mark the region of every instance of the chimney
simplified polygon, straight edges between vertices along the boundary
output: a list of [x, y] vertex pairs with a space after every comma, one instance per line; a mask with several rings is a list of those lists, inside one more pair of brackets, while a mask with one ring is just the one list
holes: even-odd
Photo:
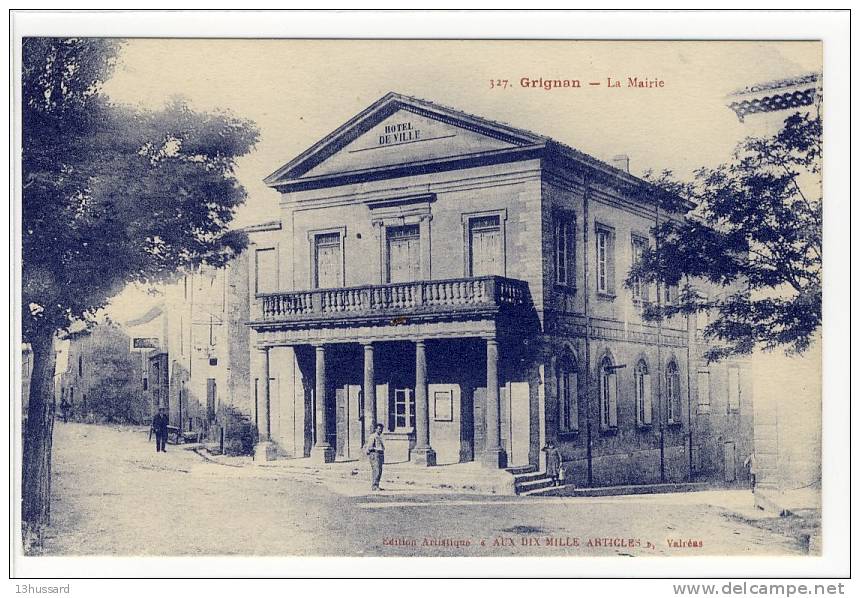
[[613, 156], [612, 161], [612, 165], [616, 168], [625, 172], [629, 174], [630, 170], [630, 159], [628, 155], [624, 154], [621, 154]]

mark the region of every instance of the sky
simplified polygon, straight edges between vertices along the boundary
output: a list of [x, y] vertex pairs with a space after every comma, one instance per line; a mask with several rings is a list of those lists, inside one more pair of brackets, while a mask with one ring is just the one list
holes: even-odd
[[[669, 168], [684, 178], [699, 166], [713, 166], [728, 159], [734, 146], [749, 132], [726, 105], [728, 93], [750, 84], [821, 71], [821, 45], [816, 42], [545, 41], [289, 40], [133, 39], [126, 42], [114, 75], [104, 88], [114, 101], [156, 110], [177, 95], [199, 111], [226, 110], [255, 122], [262, 133], [254, 151], [238, 161], [237, 176], [249, 194], [245, 205], [237, 212], [236, 227], [277, 218], [277, 193], [264, 185], [261, 180], [389, 91], [418, 97], [548, 136], [607, 162], [616, 154], [628, 154], [632, 174]], [[547, 90], [519, 85], [521, 79], [580, 79], [582, 88]], [[129, 291], [113, 303], [114, 312], [146, 311], [137, 293]], [[627, 77], [663, 81], [662, 87], [627, 88]], [[607, 88], [607, 78], [621, 81], [622, 88]], [[507, 87], [491, 86], [490, 81], [507, 80]]]

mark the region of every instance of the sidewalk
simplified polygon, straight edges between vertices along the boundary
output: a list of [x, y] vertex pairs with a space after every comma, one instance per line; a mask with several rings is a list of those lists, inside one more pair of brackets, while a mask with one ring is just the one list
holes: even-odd
[[[383, 491], [446, 492], [514, 496], [514, 476], [504, 470], [489, 470], [474, 462], [428, 467], [421, 467], [409, 462], [385, 464], [381, 484]], [[210, 453], [202, 446], [196, 445], [189, 448], [205, 459], [224, 465], [238, 467], [248, 466], [258, 468], [262, 471], [305, 476], [321, 481], [348, 482], [359, 485], [365, 492], [370, 484], [370, 464], [366, 460], [338, 461], [326, 464], [312, 463], [309, 458], [284, 459], [255, 463], [251, 457], [232, 457]]]

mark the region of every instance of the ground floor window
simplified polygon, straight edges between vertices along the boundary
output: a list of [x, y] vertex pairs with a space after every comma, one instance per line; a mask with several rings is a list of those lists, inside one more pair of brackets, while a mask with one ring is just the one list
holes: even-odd
[[637, 365], [634, 374], [635, 393], [637, 410], [637, 424], [645, 426], [652, 424], [652, 392], [650, 376], [647, 365], [644, 360], [640, 360]]
[[600, 373], [600, 396], [601, 418], [601, 429], [605, 431], [617, 428], [617, 380], [614, 366], [609, 355], [606, 355], [601, 362]]
[[666, 395], [668, 414], [668, 423], [681, 423], [680, 377], [678, 367], [674, 361], [670, 361], [666, 369]]
[[559, 361], [557, 368], [557, 383], [559, 406], [559, 431], [564, 432], [573, 432], [578, 430], [578, 378], [574, 361], [570, 357], [566, 356]]
[[394, 404], [393, 415], [395, 431], [401, 430], [412, 429], [415, 427], [415, 397], [412, 389], [396, 389], [394, 392]]

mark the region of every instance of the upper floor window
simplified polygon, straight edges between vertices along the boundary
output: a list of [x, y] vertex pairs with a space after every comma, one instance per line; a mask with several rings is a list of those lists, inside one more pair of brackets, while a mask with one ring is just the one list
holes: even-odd
[[278, 282], [277, 254], [274, 248], [258, 248], [255, 252], [255, 290], [256, 294], [270, 293], [277, 290]]
[[386, 228], [388, 259], [388, 265], [387, 282], [393, 283], [414, 281], [420, 279], [421, 272], [420, 257], [420, 230], [418, 224]]
[[666, 305], [672, 305], [676, 302], [678, 294], [678, 289], [677, 285], [664, 284], [662, 288], [663, 292], [663, 303]]
[[601, 429], [608, 430], [617, 428], [617, 375], [611, 359], [608, 354], [601, 362], [600, 371], [600, 411], [601, 417], [600, 421]]
[[[640, 262], [644, 253], [648, 246], [648, 242], [645, 238], [633, 235], [632, 240], [632, 259], [631, 261], [634, 266]], [[638, 277], [635, 277], [632, 282], [633, 283], [631, 288], [634, 301], [648, 301], [648, 289], [647, 284]]]
[[681, 413], [680, 378], [678, 367], [675, 361], [670, 361], [666, 368], [666, 398], [669, 423], [681, 423]]
[[469, 219], [469, 275], [474, 277], [496, 275], [503, 275], [502, 242], [500, 215], [474, 216]]
[[572, 432], [578, 430], [578, 378], [575, 363], [570, 357], [565, 356], [558, 362], [556, 376], [559, 405], [559, 431], [564, 432]]
[[327, 231], [314, 234], [313, 239], [313, 260], [312, 264], [313, 288], [334, 288], [343, 286], [343, 253], [342, 246], [343, 236], [340, 231], [332, 232]]
[[637, 423], [640, 425], [650, 425], [652, 422], [652, 393], [651, 380], [647, 365], [644, 360], [640, 360], [637, 365], [634, 372], [634, 379], [637, 415]]
[[728, 381], [728, 411], [739, 411], [740, 407], [741, 388], [740, 384], [739, 369], [736, 367], [730, 367], [727, 369]]
[[575, 287], [575, 220], [572, 214], [560, 213], [555, 216], [554, 229], [555, 253], [555, 280], [556, 284], [572, 287]]
[[699, 371], [697, 375], [697, 409], [698, 413], [709, 413], [711, 400], [710, 393], [710, 375], [709, 371]]
[[614, 294], [614, 233], [610, 228], [599, 225], [596, 231], [596, 271], [597, 291], [603, 294], [610, 295]]
[[82, 369], [83, 360], [82, 355], [78, 355], [78, 376], [82, 378], [83, 372], [83, 367]]

